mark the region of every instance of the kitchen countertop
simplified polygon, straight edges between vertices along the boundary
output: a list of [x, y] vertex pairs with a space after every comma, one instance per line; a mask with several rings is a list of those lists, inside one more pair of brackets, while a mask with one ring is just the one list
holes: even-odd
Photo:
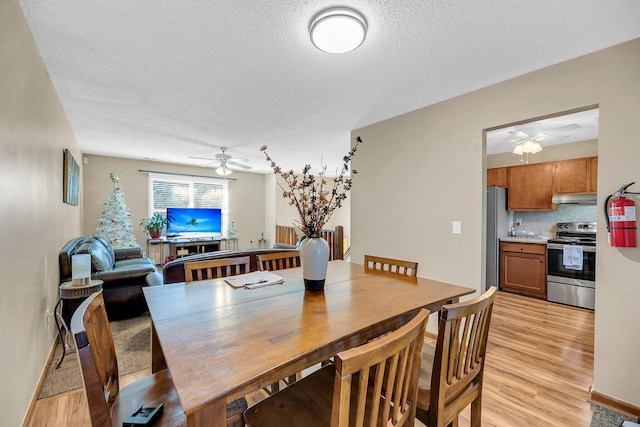
[[548, 239], [531, 237], [502, 237], [504, 238], [500, 238], [500, 241], [510, 242], [525, 243], [543, 244], [547, 244]]

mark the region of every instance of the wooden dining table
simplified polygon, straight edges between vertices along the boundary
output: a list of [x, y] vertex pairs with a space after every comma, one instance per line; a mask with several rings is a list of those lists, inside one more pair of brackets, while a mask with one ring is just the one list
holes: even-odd
[[338, 260], [329, 262], [324, 291], [305, 291], [300, 267], [274, 272], [284, 278], [284, 283], [251, 289], [234, 288], [221, 279], [188, 283], [178, 283], [143, 288], [152, 320], [152, 370], [169, 369], [182, 407], [187, 417], [187, 426], [224, 426], [226, 422], [226, 402], [255, 391], [325, 360], [341, 351], [361, 344], [404, 324], [421, 308], [425, 307], [434, 313], [444, 304], [458, 301], [459, 297], [475, 293], [474, 289], [422, 278], [408, 277], [366, 269], [363, 265]]

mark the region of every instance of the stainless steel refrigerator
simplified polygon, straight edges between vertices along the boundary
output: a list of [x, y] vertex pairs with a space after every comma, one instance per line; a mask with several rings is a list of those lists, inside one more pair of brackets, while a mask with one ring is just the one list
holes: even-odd
[[498, 187], [487, 187], [487, 212], [486, 245], [486, 290], [491, 286], [499, 287], [499, 263], [500, 259], [499, 252], [499, 238], [508, 236], [510, 228], [508, 211], [507, 210], [506, 189]]

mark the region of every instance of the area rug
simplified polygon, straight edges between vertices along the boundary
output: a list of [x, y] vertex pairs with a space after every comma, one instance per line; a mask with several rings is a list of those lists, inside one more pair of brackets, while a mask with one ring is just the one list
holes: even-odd
[[591, 427], [619, 427], [623, 421], [637, 421], [637, 419], [614, 411], [604, 407], [597, 405], [595, 405], [590, 426]]
[[[125, 375], [151, 367], [150, 336], [150, 318], [147, 314], [135, 318], [110, 322], [118, 362], [119, 376]], [[47, 372], [38, 399], [49, 397], [68, 391], [83, 387], [80, 368], [74, 345], [73, 339], [69, 334], [67, 342], [71, 346], [58, 370], [56, 367], [62, 355], [62, 346], [58, 343], [55, 354], [47, 368]]]

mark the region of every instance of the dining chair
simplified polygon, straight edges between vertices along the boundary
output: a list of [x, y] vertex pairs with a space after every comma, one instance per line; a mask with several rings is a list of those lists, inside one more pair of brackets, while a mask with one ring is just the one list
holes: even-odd
[[479, 427], [481, 423], [481, 408], [483, 377], [487, 340], [496, 288], [492, 287], [479, 297], [463, 302], [445, 305], [440, 309], [437, 340], [435, 347], [425, 343], [422, 354], [422, 360], [418, 391], [417, 410], [416, 417], [428, 427], [457, 426], [458, 414], [471, 403], [471, 427]]
[[[406, 423], [413, 425], [424, 330], [429, 312], [423, 309], [407, 323], [393, 332], [354, 348], [337, 353], [335, 364], [326, 365], [291, 385], [248, 408], [244, 413], [245, 422], [250, 427], [299, 425], [308, 426], [358, 426], [371, 425], [370, 420], [378, 421], [377, 425], [400, 426]], [[393, 390], [390, 394], [383, 390]]]
[[416, 262], [393, 259], [369, 255], [365, 255], [364, 258], [365, 269], [392, 272], [411, 277], [416, 277], [417, 275], [418, 263]]
[[[166, 369], [140, 379], [122, 388], [119, 387], [119, 375], [116, 354], [110, 327], [104, 304], [102, 291], [90, 295], [75, 311], [71, 320], [71, 328], [76, 344], [89, 410], [92, 427], [122, 427], [124, 420], [141, 407], [156, 407], [162, 403], [164, 407], [161, 416], [153, 423], [153, 427], [170, 426], [186, 426], [186, 418], [177, 396], [170, 373]], [[247, 407], [246, 399], [242, 397], [227, 404], [227, 426], [239, 427], [243, 426], [242, 413]]]
[[224, 258], [212, 260], [188, 262], [184, 263], [185, 275], [185, 282], [190, 283], [196, 281], [233, 276], [250, 272], [250, 256], [240, 257]]
[[261, 254], [257, 255], [257, 259], [260, 271], [272, 271], [293, 268], [301, 266], [300, 256], [299, 251], [288, 251], [284, 252]]

